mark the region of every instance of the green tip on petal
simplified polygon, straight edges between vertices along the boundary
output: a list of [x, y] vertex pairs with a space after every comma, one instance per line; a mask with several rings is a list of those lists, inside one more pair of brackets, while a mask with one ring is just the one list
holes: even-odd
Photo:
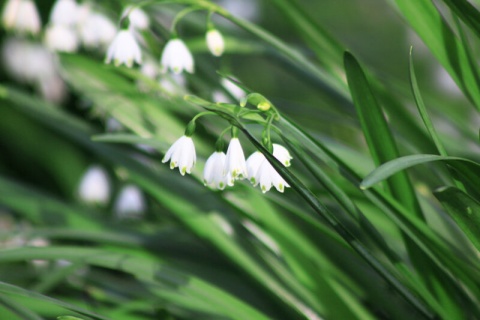
[[170, 168], [173, 169], [176, 167], [176, 162], [171, 161], [170, 164]]
[[284, 188], [283, 184], [280, 183], [278, 187], [279, 192], [283, 192], [282, 193], [284, 192]]
[[181, 174], [184, 175], [185, 175], [185, 174], [187, 170], [187, 168], [186, 167], [182, 167], [181, 170]]
[[250, 182], [253, 184], [257, 183], [256, 182], [256, 180], [253, 176], [251, 179], [250, 177]]
[[220, 182], [219, 187], [219, 189], [224, 189], [225, 186], [223, 182]]

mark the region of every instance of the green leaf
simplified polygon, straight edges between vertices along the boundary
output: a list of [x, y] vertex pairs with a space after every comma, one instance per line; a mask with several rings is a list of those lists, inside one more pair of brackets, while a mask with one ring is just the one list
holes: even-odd
[[478, 109], [480, 109], [480, 89], [477, 84], [475, 69], [471, 68], [468, 57], [468, 51], [448, 25], [431, 0], [419, 0], [415, 1], [407, 0], [394, 0], [406, 19], [423, 41], [430, 49], [434, 55], [452, 77], [455, 82]]
[[[344, 57], [345, 68], [348, 82], [357, 113], [361, 123], [363, 132], [373, 159], [377, 166], [398, 157], [399, 155], [397, 147], [382, 111], [371, 89], [364, 73], [354, 56], [348, 52], [345, 52]], [[389, 189], [393, 196], [402, 203], [406, 204], [413, 214], [421, 217], [422, 215], [414, 190], [406, 174], [400, 172], [387, 181]]]
[[413, 57], [412, 53], [413, 47], [411, 47], [410, 50], [409, 63], [410, 79], [410, 83], [417, 107], [425, 126], [437, 149], [442, 156], [447, 156], [447, 153], [437, 134], [428, 114], [419, 89], [415, 72], [413, 61]]
[[434, 194], [457, 224], [465, 233], [475, 247], [480, 251], [480, 203], [461, 190], [454, 187], [442, 187], [434, 192]]
[[362, 189], [366, 189], [385, 179], [401, 171], [416, 165], [427, 163], [434, 161], [445, 161], [465, 176], [478, 181], [478, 177], [480, 177], [480, 164], [464, 158], [456, 157], [433, 155], [412, 155], [408, 156], [404, 156], [388, 162], [375, 169], [362, 181], [360, 186]]

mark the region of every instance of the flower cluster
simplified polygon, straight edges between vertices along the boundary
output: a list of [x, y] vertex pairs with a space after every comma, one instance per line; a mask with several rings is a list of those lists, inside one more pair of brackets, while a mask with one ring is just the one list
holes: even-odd
[[34, 2], [31, 0], [7, 0], [4, 6], [2, 14], [2, 23], [5, 29], [20, 33], [21, 34], [29, 34], [36, 35], [40, 32], [41, 26], [41, 22], [39, 14]]
[[[204, 185], [216, 189], [222, 190], [229, 186], [233, 186], [236, 180], [249, 179], [253, 186], [259, 185], [263, 193], [268, 192], [273, 186], [280, 192], [284, 192], [285, 187], [289, 187], [288, 183], [279, 174], [261, 152], [255, 151], [246, 161], [244, 153], [238, 137], [233, 136], [230, 141], [226, 154], [221, 150], [216, 150], [206, 161], [203, 173], [203, 179]], [[194, 144], [191, 136], [184, 135], [173, 144], [168, 150], [162, 161], [164, 163], [170, 161], [170, 169], [178, 167], [181, 174], [190, 173], [196, 162], [196, 154]], [[278, 160], [286, 167], [290, 166], [291, 156], [287, 149], [282, 146], [277, 144], [273, 144], [273, 155]]]
[[[105, 61], [110, 64], [113, 61], [116, 66], [124, 64], [128, 67], [132, 67], [134, 61], [141, 65], [142, 61], [140, 48], [133, 35], [135, 29], [146, 29], [149, 25], [148, 16], [138, 8], [129, 7], [123, 11], [122, 19], [128, 19], [128, 26], [120, 30], [109, 47]], [[194, 73], [194, 60], [190, 51], [184, 42], [174, 32], [172, 38], [165, 44], [160, 61], [160, 69], [163, 73], [169, 70], [175, 74], [179, 74], [185, 71], [189, 73]], [[222, 56], [225, 48], [225, 44], [221, 33], [216, 29], [211, 27], [206, 34], [206, 44], [213, 56]]]

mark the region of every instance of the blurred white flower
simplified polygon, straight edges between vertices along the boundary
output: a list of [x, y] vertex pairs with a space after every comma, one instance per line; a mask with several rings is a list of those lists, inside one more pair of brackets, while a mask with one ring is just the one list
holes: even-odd
[[235, 137], [233, 137], [230, 142], [227, 151], [224, 170], [224, 175], [231, 177], [231, 183], [234, 180], [243, 179], [248, 176], [244, 154], [239, 139]]
[[106, 63], [109, 63], [113, 60], [115, 66], [118, 66], [123, 63], [128, 67], [132, 67], [134, 62], [134, 61], [141, 65], [141, 52], [140, 48], [135, 39], [131, 31], [126, 29], [119, 31], [107, 51]]
[[165, 74], [160, 78], [159, 82], [164, 91], [171, 95], [183, 95], [186, 91], [186, 79], [184, 75], [185, 74], [179, 73], [181, 74]]
[[19, 32], [20, 33], [28, 33], [36, 35], [40, 32], [41, 26], [41, 22], [40, 17], [34, 2], [31, 0], [7, 0], [2, 13], [2, 22], [5, 28], [5, 29]]
[[208, 158], [205, 164], [203, 175], [203, 179], [205, 186], [208, 186], [212, 188], [216, 188], [222, 190], [228, 185], [233, 186], [232, 180], [229, 176], [224, 174], [224, 168], [226, 156], [224, 152], [216, 151]]
[[121, 219], [128, 218], [137, 218], [141, 216], [145, 212], [146, 208], [146, 204], [144, 196], [141, 190], [137, 186], [133, 185], [125, 185], [121, 190], [115, 202], [114, 207], [114, 211], [117, 217]]
[[79, 16], [78, 6], [75, 0], [57, 0], [52, 8], [50, 16], [50, 23], [56, 25], [62, 25], [66, 27], [73, 27], [77, 24], [77, 20]]
[[78, 195], [81, 200], [86, 203], [91, 204], [102, 205], [106, 205], [110, 198], [111, 189], [110, 182], [107, 172], [102, 167], [97, 165], [92, 165], [94, 166], [90, 166], [82, 178], [78, 190]]
[[46, 29], [44, 38], [45, 44], [49, 49], [53, 51], [68, 52], [74, 52], [78, 49], [79, 41], [76, 33], [74, 29], [65, 25], [59, 24], [49, 24]]
[[224, 40], [222, 35], [219, 31], [215, 29], [210, 29], [206, 34], [206, 38], [207, 46], [211, 53], [215, 56], [220, 56], [224, 53], [225, 45]]
[[185, 70], [190, 73], [194, 73], [194, 61], [192, 56], [189, 50], [181, 39], [175, 38], [168, 41], [163, 51], [161, 59], [161, 71], [166, 72], [168, 68], [175, 73], [178, 74]]
[[149, 28], [150, 24], [150, 20], [148, 16], [143, 10], [139, 8], [134, 8], [132, 11], [132, 6], [127, 6], [124, 10], [122, 14], [122, 17], [128, 14], [128, 16], [131, 26], [136, 29], [140, 30], [144, 30]]
[[79, 32], [80, 38], [84, 46], [90, 49], [101, 47], [105, 47], [112, 42], [115, 37], [117, 33], [117, 29], [115, 25], [109, 18], [104, 15], [100, 13], [92, 12], [87, 12], [79, 23]]
[[221, 84], [228, 93], [235, 98], [236, 101], [232, 101], [232, 99], [226, 94], [221, 90], [217, 90], [213, 91], [212, 95], [213, 101], [218, 102], [237, 102], [244, 98], [246, 94], [245, 91], [230, 80], [226, 78], [222, 78], [221, 80]]
[[2, 61], [6, 72], [12, 76], [15, 80], [32, 85], [39, 90], [43, 97], [49, 101], [57, 103], [61, 102], [66, 97], [66, 87], [57, 70], [56, 56], [40, 44], [17, 38], [6, 38], [3, 44], [2, 51]]
[[168, 150], [165, 156], [162, 160], [162, 163], [167, 163], [170, 159], [170, 168], [173, 169], [178, 166], [181, 174], [190, 173], [196, 161], [196, 156], [195, 147], [192, 138], [184, 135], [175, 142]]

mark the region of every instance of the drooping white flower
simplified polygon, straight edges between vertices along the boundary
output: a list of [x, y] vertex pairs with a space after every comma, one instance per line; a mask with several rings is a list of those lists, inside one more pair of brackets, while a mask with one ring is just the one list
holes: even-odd
[[134, 62], [134, 61], [141, 65], [141, 50], [134, 37], [130, 30], [126, 29], [119, 31], [107, 51], [106, 63], [109, 63], [113, 60], [115, 66], [118, 66], [123, 63], [128, 67], [132, 67]]
[[73, 28], [60, 24], [51, 24], [46, 28], [44, 40], [46, 47], [53, 51], [68, 52], [74, 52], [78, 49], [79, 41], [76, 33]]
[[228, 175], [231, 177], [231, 181], [245, 178], [248, 176], [244, 154], [239, 139], [235, 137], [233, 137], [230, 142], [227, 151], [224, 170], [224, 175]]
[[194, 73], [194, 61], [192, 55], [189, 50], [181, 39], [175, 38], [167, 42], [162, 54], [161, 61], [161, 71], [166, 72], [168, 68], [175, 73], [178, 74], [185, 70], [190, 73]]
[[246, 164], [249, 181], [255, 186], [258, 184], [257, 177], [257, 173], [259, 169], [262, 164], [266, 159], [264, 155], [260, 152], [256, 151], [247, 158]]
[[288, 167], [291, 165], [290, 160], [293, 159], [290, 154], [288, 150], [284, 147], [278, 144], [273, 144], [273, 153], [274, 157], [280, 161], [284, 166]]
[[124, 16], [128, 14], [128, 18], [132, 27], [139, 30], [144, 30], [149, 28], [150, 24], [150, 20], [148, 16], [143, 10], [139, 8], [134, 8], [132, 11], [132, 6], [129, 6], [124, 9], [122, 16]]
[[52, 8], [50, 16], [50, 23], [52, 24], [73, 27], [76, 25], [78, 17], [78, 6], [75, 0], [57, 0]]
[[78, 194], [81, 200], [85, 202], [90, 204], [94, 204], [105, 205], [109, 201], [110, 197], [110, 181], [106, 172], [103, 168], [97, 165], [94, 165], [89, 168], [82, 178], [78, 190]]
[[133, 218], [141, 216], [145, 212], [146, 208], [146, 204], [144, 196], [141, 190], [137, 186], [133, 185], [127, 185], [122, 188], [115, 202], [114, 207], [114, 211], [117, 217], [121, 219], [126, 218]]
[[[259, 184], [263, 193], [268, 192], [273, 185], [279, 192], [283, 192], [285, 187], [289, 187], [288, 183], [285, 181], [270, 163], [261, 152], [257, 151], [247, 159], [247, 169], [250, 182], [255, 186]], [[282, 146], [277, 144], [273, 144], [273, 156], [285, 166], [290, 166], [290, 161], [292, 158], [287, 149]]]
[[203, 180], [205, 185], [210, 187], [215, 188], [222, 190], [227, 186], [233, 186], [232, 180], [229, 176], [224, 174], [224, 168], [226, 156], [224, 152], [216, 151], [207, 159], [204, 169], [203, 176]]
[[178, 166], [181, 174], [190, 173], [196, 161], [196, 154], [194, 144], [192, 138], [188, 136], [184, 135], [175, 142], [168, 150], [165, 156], [162, 160], [163, 164], [170, 160], [170, 168], [173, 169]]
[[56, 75], [56, 66], [53, 54], [50, 52], [42, 45], [19, 38], [8, 38], [3, 42], [2, 53], [2, 57], [6, 71], [16, 79], [34, 85], [46, 78], [50, 78]]
[[290, 187], [288, 183], [283, 179], [266, 158], [262, 163], [257, 172], [256, 179], [260, 185], [260, 187], [263, 193], [268, 192], [273, 185], [278, 191], [283, 193], [285, 187]]
[[80, 23], [79, 21], [79, 32], [80, 38], [84, 46], [91, 49], [100, 47], [104, 47], [111, 43], [115, 37], [117, 30], [116, 26], [109, 18], [102, 14], [94, 12], [86, 12]]
[[220, 56], [224, 53], [225, 45], [224, 40], [222, 34], [216, 29], [210, 29], [206, 34], [206, 38], [207, 46], [211, 53], [215, 56]]
[[19, 32], [20, 33], [28, 33], [36, 35], [40, 32], [41, 26], [41, 22], [39, 14], [37, 8], [32, 0], [7, 0], [3, 10], [2, 17], [2, 22], [5, 28], [5, 29]]

